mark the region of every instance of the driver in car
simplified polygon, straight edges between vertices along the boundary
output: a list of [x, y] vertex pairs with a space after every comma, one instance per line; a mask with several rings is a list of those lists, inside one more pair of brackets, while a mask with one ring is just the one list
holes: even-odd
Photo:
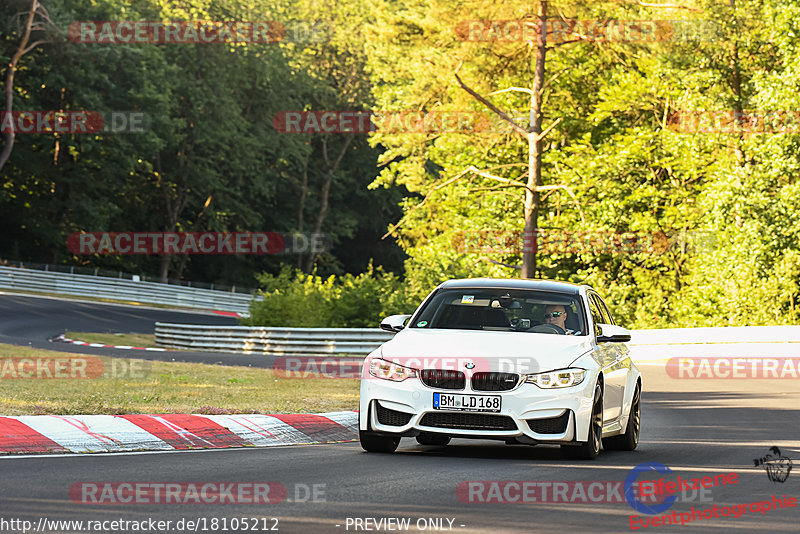
[[562, 305], [548, 305], [545, 310], [544, 318], [546, 324], [551, 324], [559, 327], [564, 330], [565, 333], [570, 335], [576, 332], [566, 327], [567, 309]]

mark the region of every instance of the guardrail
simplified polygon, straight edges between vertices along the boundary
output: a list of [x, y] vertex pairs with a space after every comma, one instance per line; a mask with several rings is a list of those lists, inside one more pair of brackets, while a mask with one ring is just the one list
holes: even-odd
[[800, 342], [800, 326], [792, 325], [785, 326], [757, 326], [735, 327], [706, 327], [636, 330], [632, 331], [632, 338], [631, 345], [661, 345], [684, 344], [713, 344], [736, 343], [791, 343]]
[[[168, 323], [156, 323], [156, 342], [159, 346], [202, 351], [255, 353], [300, 356], [345, 354], [365, 355], [393, 337], [393, 333], [371, 328], [297, 328], [212, 326]], [[728, 354], [731, 343], [753, 355], [760, 353], [770, 356], [785, 352], [795, 354], [800, 353], [800, 326], [773, 326], [769, 327], [740, 327], [632, 330], [632, 340], [629, 344], [635, 361], [676, 356]]]
[[391, 339], [394, 334], [379, 329], [365, 328], [302, 328], [234, 327], [163, 323], [157, 322], [155, 339], [158, 346], [202, 351], [256, 353], [263, 353], [273, 355], [328, 355], [339, 354], [366, 355], [383, 343]]
[[244, 294], [254, 294], [256, 289], [239, 286], [201, 282], [190, 280], [170, 278], [164, 280], [160, 277], [144, 274], [135, 274], [127, 272], [96, 267], [56, 264], [49, 264], [8, 260], [0, 258], [0, 266], [5, 267], [22, 268], [30, 270], [58, 273], [64, 273], [105, 277], [106, 278], [123, 279], [135, 281], [145, 281], [176, 286], [189, 287]]
[[710, 327], [640, 330], [632, 330], [632, 340], [629, 344], [634, 361], [639, 362], [652, 361], [659, 362], [669, 358], [692, 357], [797, 357], [800, 353], [800, 326], [787, 325], [782, 326]]
[[189, 308], [208, 309], [232, 312], [245, 315], [249, 312], [249, 304], [254, 299], [253, 295], [171, 285], [152, 282], [121, 279], [98, 276], [52, 272], [0, 266], [0, 289], [43, 292], [66, 295], [99, 297], [150, 304], [161, 304]]

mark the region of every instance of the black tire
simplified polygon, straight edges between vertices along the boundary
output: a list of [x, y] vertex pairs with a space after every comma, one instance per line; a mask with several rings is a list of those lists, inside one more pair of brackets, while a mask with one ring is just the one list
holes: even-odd
[[602, 390], [599, 384], [595, 387], [592, 415], [590, 419], [588, 442], [582, 442], [578, 445], [561, 445], [562, 454], [565, 458], [579, 460], [593, 460], [598, 456], [602, 437], [603, 411], [603, 399]]
[[359, 432], [359, 436], [361, 447], [367, 452], [390, 453], [394, 452], [397, 448], [400, 442], [400, 437], [385, 436], [366, 431], [360, 430]]
[[640, 385], [637, 383], [633, 396], [626, 432], [623, 434], [603, 439], [603, 448], [606, 450], [611, 450], [632, 451], [636, 449], [639, 439], [641, 420], [640, 395], [641, 397]]
[[416, 441], [421, 445], [440, 446], [444, 446], [448, 445], [451, 440], [450, 436], [439, 434], [421, 434], [416, 437]]

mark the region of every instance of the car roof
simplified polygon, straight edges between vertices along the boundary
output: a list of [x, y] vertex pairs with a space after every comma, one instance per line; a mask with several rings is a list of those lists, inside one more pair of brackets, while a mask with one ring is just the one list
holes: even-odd
[[473, 288], [512, 289], [524, 289], [550, 291], [576, 295], [580, 294], [581, 288], [591, 289], [589, 286], [557, 281], [534, 279], [506, 279], [484, 278], [473, 278], [469, 279], [455, 279], [444, 282], [440, 287], [444, 289]]

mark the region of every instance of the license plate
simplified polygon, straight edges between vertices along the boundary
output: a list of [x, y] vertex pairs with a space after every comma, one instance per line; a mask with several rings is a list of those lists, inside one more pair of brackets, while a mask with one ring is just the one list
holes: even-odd
[[497, 412], [501, 411], [501, 396], [497, 395], [491, 396], [457, 394], [433, 393], [433, 409], [484, 412]]

